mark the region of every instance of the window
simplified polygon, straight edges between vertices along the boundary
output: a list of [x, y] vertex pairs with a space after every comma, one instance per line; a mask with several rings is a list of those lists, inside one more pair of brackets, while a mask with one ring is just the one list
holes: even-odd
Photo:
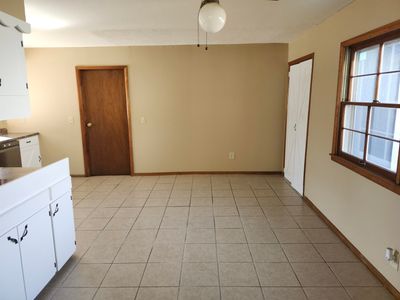
[[393, 190], [400, 193], [400, 170], [399, 157], [400, 135], [400, 22], [396, 22], [348, 41], [342, 43], [338, 99], [336, 113], [332, 159]]

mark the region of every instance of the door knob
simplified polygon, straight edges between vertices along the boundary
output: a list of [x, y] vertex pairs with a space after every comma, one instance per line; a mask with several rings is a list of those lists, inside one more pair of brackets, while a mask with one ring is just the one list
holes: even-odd
[[94, 125], [90, 122], [85, 125], [90, 128], [91, 127]]

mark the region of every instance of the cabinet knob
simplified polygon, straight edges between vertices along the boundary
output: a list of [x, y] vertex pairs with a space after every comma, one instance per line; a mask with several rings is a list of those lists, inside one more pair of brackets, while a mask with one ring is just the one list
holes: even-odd
[[93, 126], [94, 125], [90, 122], [85, 125], [89, 128]]

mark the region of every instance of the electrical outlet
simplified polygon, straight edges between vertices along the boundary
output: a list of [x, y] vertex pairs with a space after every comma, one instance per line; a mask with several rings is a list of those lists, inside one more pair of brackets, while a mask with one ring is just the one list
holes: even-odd
[[228, 153], [228, 157], [230, 160], [234, 160], [235, 158], [235, 152], [230, 152]]
[[400, 255], [399, 251], [395, 249], [388, 247], [386, 250], [385, 254], [385, 258], [388, 262], [390, 266], [398, 272], [399, 271]]

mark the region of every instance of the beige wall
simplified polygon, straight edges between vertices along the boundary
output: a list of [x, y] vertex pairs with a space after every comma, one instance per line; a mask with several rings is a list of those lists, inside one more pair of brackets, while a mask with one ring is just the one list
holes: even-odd
[[[0, 3], [0, 11], [1, 11], [16, 17], [22, 20], [25, 20], [25, 13], [24, 0], [1, 0]], [[0, 128], [5, 128], [8, 124], [4, 121], [0, 121]]]
[[400, 289], [400, 273], [391, 268], [384, 260], [384, 249], [389, 246], [400, 249], [400, 199], [399, 195], [395, 194], [330, 160], [329, 154], [331, 149], [338, 71], [339, 47], [340, 42], [396, 20], [400, 18], [400, 0], [358, 0], [353, 3], [320, 25], [302, 35], [298, 40], [289, 44], [289, 59], [291, 60], [315, 51], [315, 63], [311, 110], [305, 193], [317, 206], [374, 265], [390, 280], [393, 285]]
[[[116, 64], [129, 65], [129, 86], [131, 98], [135, 172], [202, 171], [278, 171], [282, 170], [285, 88], [288, 52], [286, 44], [266, 44], [268, 45], [212, 46], [207, 52], [193, 46], [90, 48], [48, 49], [28, 49], [26, 53], [32, 112], [32, 117], [21, 121], [8, 121], [9, 131], [40, 131], [43, 156], [46, 164], [66, 156], [71, 157], [71, 170], [73, 174], [83, 174], [83, 159], [75, 71], [75, 65], [111, 65]], [[228, 154], [231, 150], [236, 153], [236, 160], [228, 160]], [[68, 124], [68, 116], [74, 116], [74, 124]], [[140, 124], [140, 117], [145, 117], [146, 124]]]

